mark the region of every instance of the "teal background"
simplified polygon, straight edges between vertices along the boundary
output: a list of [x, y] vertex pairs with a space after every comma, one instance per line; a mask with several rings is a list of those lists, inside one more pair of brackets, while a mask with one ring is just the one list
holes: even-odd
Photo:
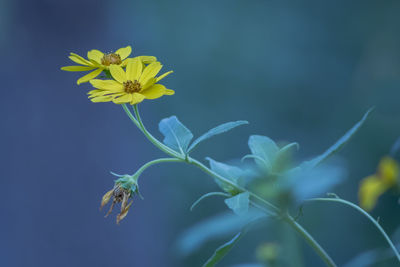
[[[98, 209], [101, 196], [113, 186], [113, 178], [108, 172], [132, 173], [144, 163], [162, 155], [132, 125], [119, 106], [108, 103], [94, 105], [86, 99], [89, 84], [75, 85], [80, 74], [63, 72], [59, 68], [70, 64], [67, 54], [73, 52], [83, 55], [92, 48], [110, 51], [132, 44], [134, 55], [155, 55], [164, 65], [165, 70], [175, 70], [164, 82], [166, 86], [177, 91], [174, 96], [144, 102], [140, 107], [145, 124], [158, 138], [158, 120], [174, 114], [197, 135], [223, 122], [241, 119], [249, 120], [250, 124], [203, 143], [193, 156], [201, 160], [208, 156], [220, 161], [235, 159], [248, 153], [247, 140], [250, 134], [264, 134], [278, 141], [300, 142], [298, 160], [306, 159], [321, 152], [332, 144], [372, 106], [376, 108], [370, 120], [340, 154], [347, 166], [348, 180], [334, 191], [343, 198], [356, 202], [359, 180], [374, 172], [380, 158], [387, 154], [400, 133], [400, 49], [400, 1], [239, 1], [235, 0], [209, 1], [100, 1], [0, 0], [1, 92], [1, 183], [0, 260], [2, 266], [200, 266], [223, 240], [208, 243], [201, 251], [187, 258], [180, 257], [173, 246], [182, 231], [197, 222], [226, 209], [221, 199], [208, 199], [191, 213], [188, 208], [201, 194], [218, 189], [213, 181], [200, 171], [184, 165], [157, 166], [145, 172], [141, 178], [140, 185], [144, 200], [136, 198], [129, 214], [120, 226], [115, 225], [114, 215], [106, 219]], [[305, 208], [301, 222], [341, 266], [359, 253], [369, 249], [388, 247], [383, 239], [367, 220], [348, 208], [332, 204], [311, 204]], [[280, 242], [281, 236], [273, 224], [268, 228], [261, 228], [262, 234], [251, 232], [220, 265], [224, 266], [255, 261], [255, 248], [263, 241]], [[391, 236], [400, 222], [399, 192], [387, 192], [371, 214], [380, 218], [381, 224]], [[304, 266], [323, 266], [316, 254], [300, 239]], [[394, 260], [376, 266], [395, 266]], [[292, 266], [302, 266], [299, 261]]]

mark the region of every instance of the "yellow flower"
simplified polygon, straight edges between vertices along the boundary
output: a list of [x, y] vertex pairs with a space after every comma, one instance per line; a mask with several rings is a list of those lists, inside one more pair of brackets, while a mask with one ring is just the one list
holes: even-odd
[[[99, 50], [93, 49], [87, 53], [88, 60], [74, 53], [70, 53], [69, 58], [74, 62], [82, 66], [66, 66], [61, 68], [62, 70], [69, 71], [77, 72], [82, 71], [92, 71], [76, 81], [78, 85], [82, 83], [87, 82], [95, 78], [104, 70], [108, 70], [110, 66], [116, 65], [119, 66], [125, 66], [127, 62], [127, 57], [131, 54], [132, 48], [129, 46], [119, 49], [113, 53], [109, 53], [105, 54]], [[139, 56], [143, 63], [148, 64], [156, 61], [156, 58], [151, 56]]]
[[380, 161], [377, 172], [376, 174], [369, 176], [363, 179], [360, 184], [359, 192], [359, 196], [360, 206], [364, 209], [368, 211], [372, 210], [375, 206], [379, 197], [384, 193], [390, 188], [396, 184], [399, 173], [399, 164], [395, 160], [390, 157], [386, 156]]
[[132, 58], [127, 64], [125, 72], [121, 66], [113, 65], [109, 66], [110, 73], [115, 80], [106, 80], [94, 79], [89, 82], [97, 89], [89, 92], [89, 97], [92, 102], [107, 102], [112, 101], [117, 104], [129, 103], [133, 105], [141, 102], [145, 99], [155, 99], [165, 95], [173, 95], [175, 91], [167, 89], [162, 85], [156, 83], [158, 82], [172, 72], [172, 71], [165, 73], [158, 77], [155, 77], [162, 68], [161, 62], [154, 62], [145, 67], [139, 58]]

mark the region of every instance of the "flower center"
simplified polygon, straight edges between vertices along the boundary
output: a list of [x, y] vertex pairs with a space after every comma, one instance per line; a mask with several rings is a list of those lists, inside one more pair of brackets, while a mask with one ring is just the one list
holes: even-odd
[[133, 81], [129, 80], [123, 83], [124, 87], [124, 91], [127, 93], [131, 93], [140, 92], [141, 88], [141, 87], [140, 83], [136, 80], [132, 82]]
[[101, 60], [101, 64], [107, 66], [112, 65], [110, 64], [120, 65], [122, 62], [121, 58], [119, 54], [111, 53], [107, 53], [109, 54], [105, 54]]

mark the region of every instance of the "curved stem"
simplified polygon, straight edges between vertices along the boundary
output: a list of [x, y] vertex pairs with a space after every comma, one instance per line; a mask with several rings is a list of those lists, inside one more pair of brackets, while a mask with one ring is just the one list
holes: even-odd
[[328, 266], [332, 267], [336, 267], [335, 263], [332, 259], [327, 253], [311, 235], [297, 222], [290, 216], [288, 215], [283, 217], [283, 220], [286, 222], [303, 237], [306, 241], [316, 252], [325, 263]]
[[175, 158], [158, 158], [160, 159], [153, 160], [149, 162], [148, 162], [141, 167], [136, 171], [134, 175], [139, 177], [143, 172], [145, 170], [151, 166], [155, 164], [167, 162], [185, 162], [181, 159]]
[[378, 229], [386, 240], [393, 251], [399, 262], [400, 262], [400, 257], [399, 253], [387, 234], [384, 230], [374, 218], [361, 208], [353, 203], [342, 199], [336, 198], [312, 198], [314, 199], [309, 199], [306, 201], [310, 201], [331, 202], [335, 202], [344, 204], [355, 209], [368, 218]]
[[165, 145], [159, 141], [149, 133], [142, 122], [138, 109], [138, 105], [134, 105], [134, 112], [138, 121], [140, 128], [147, 138], [157, 147], [161, 150], [168, 154], [177, 158], [184, 159], [184, 156], [178, 153], [172, 149]]
[[[171, 156], [177, 159], [170, 162], [186, 162], [199, 168], [206, 173], [222, 182], [230, 185], [242, 192], [248, 191], [252, 198], [266, 206], [268, 210], [261, 207], [253, 201], [250, 201], [252, 205], [259, 208], [270, 215], [283, 218], [283, 220], [293, 227], [307, 242], [316, 252], [326, 264], [328, 267], [336, 267], [336, 265], [327, 253], [309, 233], [289, 215], [282, 216], [282, 211], [277, 207], [271, 203], [257, 195], [234, 183], [230, 180], [216, 173], [197, 160], [186, 155], [182, 155], [173, 150], [159, 141], [147, 131], [141, 119], [137, 105], [134, 105], [134, 111], [136, 118], [132, 114], [127, 106], [123, 103], [123, 107], [128, 116], [135, 125], [142, 131], [149, 141], [162, 151]], [[152, 165], [158, 163], [156, 159], [155, 162], [150, 162], [142, 166], [138, 171], [143, 170]]]
[[181, 159], [184, 159], [184, 157], [178, 153], [163, 144], [150, 134], [144, 126], [141, 120], [141, 118], [137, 108], [137, 105], [134, 105], [134, 110], [136, 117], [136, 119], [133, 115], [129, 109], [126, 104], [122, 104], [123, 108], [126, 113], [131, 120], [143, 133], [151, 143], [152, 143], [158, 148], [167, 154], [173, 157]]

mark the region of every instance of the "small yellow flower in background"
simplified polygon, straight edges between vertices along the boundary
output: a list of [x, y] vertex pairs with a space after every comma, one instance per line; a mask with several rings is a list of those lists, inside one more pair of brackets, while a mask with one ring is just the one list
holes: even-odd
[[144, 66], [140, 58], [134, 58], [129, 60], [126, 67], [126, 71], [123, 70], [121, 66], [115, 65], [110, 65], [109, 69], [112, 76], [115, 80], [106, 80], [94, 79], [89, 82], [97, 89], [89, 92], [89, 97], [92, 102], [107, 102], [111, 101], [117, 104], [129, 103], [133, 105], [141, 102], [145, 99], [154, 99], [162, 97], [164, 95], [173, 95], [175, 91], [166, 88], [162, 85], [156, 83], [158, 82], [172, 72], [172, 71], [165, 73], [158, 77], [155, 77], [162, 68], [161, 62], [153, 62], [146, 66]]
[[[104, 53], [98, 50], [94, 49], [87, 53], [88, 60], [74, 53], [70, 53], [69, 58], [74, 62], [81, 66], [66, 66], [61, 68], [62, 70], [69, 71], [77, 72], [82, 71], [92, 71], [79, 79], [78, 78], [77, 84], [85, 83], [95, 78], [100, 75], [103, 70], [108, 70], [110, 66], [116, 65], [117, 66], [125, 66], [128, 60], [128, 56], [131, 54], [132, 50], [131, 46], [126, 46], [128, 47], [121, 48], [116, 51], [112, 53]], [[156, 58], [152, 56], [138, 56], [144, 64], [148, 64], [156, 61]]]
[[359, 191], [359, 196], [360, 206], [364, 209], [368, 211], [372, 210], [375, 206], [379, 197], [389, 189], [395, 185], [396, 185], [400, 169], [399, 165], [392, 157], [386, 156], [380, 161], [377, 172], [376, 174], [368, 176], [361, 181]]

